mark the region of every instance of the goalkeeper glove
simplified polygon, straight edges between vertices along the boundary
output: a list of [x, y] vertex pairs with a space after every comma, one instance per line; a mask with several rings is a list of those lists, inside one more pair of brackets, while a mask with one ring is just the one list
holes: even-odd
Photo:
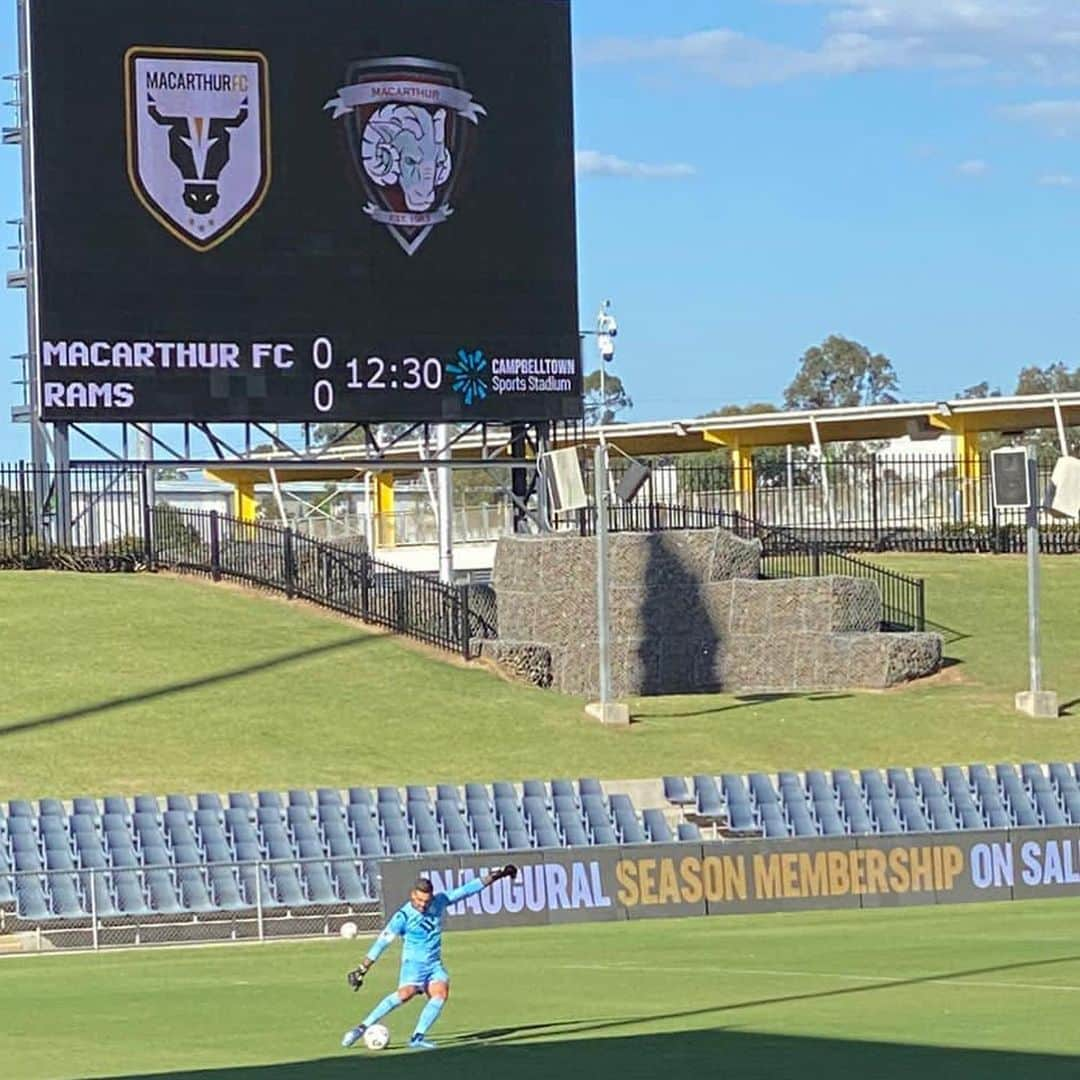
[[347, 974], [347, 980], [349, 985], [354, 992], [359, 990], [362, 986], [368, 969], [368, 965], [362, 964]]
[[502, 878], [509, 877], [515, 880], [518, 873], [517, 865], [511, 864], [507, 864], [493, 874], [493, 880], [497, 880]]

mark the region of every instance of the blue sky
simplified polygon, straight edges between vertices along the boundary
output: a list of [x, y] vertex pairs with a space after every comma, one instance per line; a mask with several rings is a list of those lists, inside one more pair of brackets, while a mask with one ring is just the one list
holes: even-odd
[[[683, 0], [675, 4], [576, 0], [574, 12], [582, 318], [588, 327], [602, 298], [611, 297], [621, 325], [616, 365], [637, 405], [626, 419], [693, 416], [732, 402], [779, 401], [804, 349], [834, 332], [853, 337], [893, 358], [906, 399], [939, 399], [984, 379], [1011, 392], [1020, 366], [1061, 361], [1075, 366], [1080, 314], [1076, 249], [1080, 226], [1080, 4], [1072, 0]], [[8, 423], [16, 366], [3, 358], [24, 348], [23, 294], [0, 294], [0, 460], [25, 454], [26, 431]], [[19, 216], [19, 151], [0, 147], [0, 220]], [[15, 71], [14, 5], [8, 5], [0, 44], [5, 71]]]

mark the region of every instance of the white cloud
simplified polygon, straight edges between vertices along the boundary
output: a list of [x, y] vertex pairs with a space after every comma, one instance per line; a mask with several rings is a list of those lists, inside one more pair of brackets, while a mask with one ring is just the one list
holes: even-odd
[[894, 69], [981, 70], [997, 78], [1029, 77], [1044, 83], [1080, 82], [1080, 5], [1073, 0], [781, 0], [787, 3], [822, 8], [823, 14], [818, 40], [803, 47], [753, 37], [721, 26], [678, 37], [644, 38], [608, 38], [585, 43], [578, 55], [583, 63], [653, 62], [678, 64], [732, 86], [748, 86], [814, 76], [835, 76]]
[[651, 179], [676, 179], [690, 177], [696, 175], [697, 171], [693, 165], [685, 163], [664, 163], [658, 164], [629, 161], [614, 155], [591, 150], [582, 150], [576, 152], [576, 161], [577, 171], [583, 175], [612, 176]]
[[1041, 175], [1037, 181], [1040, 186], [1065, 188], [1076, 186], [1077, 182], [1077, 178], [1071, 174], [1054, 173]]
[[1062, 138], [1080, 135], [1080, 100], [1045, 100], [1003, 107], [1000, 111], [1002, 116], [1015, 121], [1033, 125], [1053, 137]]
[[985, 176], [990, 170], [990, 166], [985, 160], [979, 159], [972, 159], [960, 163], [956, 168], [957, 173], [963, 176], [975, 178]]

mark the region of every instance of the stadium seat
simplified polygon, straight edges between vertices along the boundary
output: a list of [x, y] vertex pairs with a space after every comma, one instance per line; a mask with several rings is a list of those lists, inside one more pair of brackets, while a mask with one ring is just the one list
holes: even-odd
[[96, 799], [85, 797], [77, 797], [73, 800], [72, 807], [72, 814], [85, 815], [92, 817], [99, 817], [101, 812]]
[[681, 842], [697, 842], [701, 840], [700, 830], [697, 824], [684, 822], [678, 824], [678, 840]]
[[96, 819], [84, 814], [72, 814], [69, 820], [69, 832], [74, 842], [78, 845], [80, 837], [88, 837], [100, 846], [100, 837]]
[[806, 781], [810, 799], [815, 803], [821, 803], [834, 798], [834, 788], [824, 772], [815, 769], [806, 771]]
[[373, 807], [373, 802], [370, 790], [365, 787], [350, 787], [349, 792], [349, 805], [356, 805]]
[[934, 797], [945, 797], [947, 791], [931, 769], [925, 766], [913, 768], [912, 774], [917, 788], [924, 800]]
[[881, 799], [891, 799], [891, 794], [879, 771], [875, 769], [866, 768], [859, 771], [862, 786], [868, 800]]
[[377, 803], [381, 806], [385, 804], [401, 807], [400, 793], [396, 787], [382, 786], [377, 788]]
[[255, 806], [250, 794], [243, 792], [230, 792], [228, 798], [229, 808], [231, 809], [248, 811], [254, 813]]
[[757, 822], [749, 801], [729, 804], [728, 809], [728, 825], [733, 829], [743, 831], [751, 830], [757, 828]]
[[50, 871], [73, 871], [75, 868], [75, 863], [70, 851], [64, 847], [60, 849], [46, 849], [45, 858], [45, 868]]
[[430, 805], [430, 794], [427, 786], [417, 785], [408, 785], [406, 788], [406, 803], [417, 803]]
[[476, 831], [476, 839], [478, 851], [498, 851], [503, 849], [502, 841], [497, 831], [493, 828], [478, 828]]
[[1052, 791], [1036, 791], [1036, 798], [1037, 810], [1045, 826], [1062, 826], [1067, 825], [1068, 821]]
[[872, 817], [876, 821], [878, 832], [884, 834], [897, 834], [902, 832], [903, 828], [894, 808], [891, 798], [887, 794], [870, 797], [870, 809]]
[[603, 797], [604, 792], [598, 779], [594, 778], [579, 778], [578, 785], [578, 792], [580, 797], [583, 798], [587, 795], [593, 795]]
[[898, 813], [901, 820], [908, 832], [926, 832], [931, 830], [917, 798], [913, 796], [901, 796], [897, 801]]
[[396, 855], [409, 855], [415, 853], [415, 847], [410, 836], [406, 834], [395, 833], [386, 835], [385, 845], [389, 854]]
[[456, 785], [441, 783], [437, 785], [436, 794], [437, 803], [443, 801], [456, 804], [460, 807], [462, 806], [460, 790]]
[[36, 816], [32, 807], [29, 801], [20, 799], [14, 799], [9, 801], [8, 808], [8, 814], [9, 818], [21, 818], [32, 819]]
[[898, 801], [902, 798], [915, 800], [919, 797], [911, 778], [908, 774], [906, 769], [891, 767], [886, 772], [888, 786]]
[[959, 825], [944, 795], [930, 795], [926, 800], [926, 811], [931, 827], [935, 831], [957, 831]]
[[801, 803], [791, 802], [786, 804], [787, 816], [796, 837], [811, 837], [819, 835], [818, 828], [811, 815], [805, 799]]
[[220, 910], [239, 910], [247, 906], [241, 897], [234, 869], [228, 866], [212, 866], [209, 871], [209, 883], [212, 900], [215, 907]]
[[1080, 791], [1070, 792], [1065, 793], [1065, 807], [1072, 825], [1080, 824]]
[[174, 914], [180, 912], [182, 908], [177, 896], [169, 871], [163, 868], [153, 868], [145, 871], [145, 880], [150, 909], [155, 912]]
[[204, 882], [197, 877], [189, 877], [179, 883], [181, 905], [186, 911], [198, 914], [203, 913], [209, 913], [215, 910], [215, 905]]
[[643, 811], [643, 826], [652, 843], [671, 843], [674, 838], [663, 811], [656, 809], [650, 808]]
[[290, 808], [295, 807], [305, 808], [312, 816], [314, 812], [314, 806], [310, 792], [304, 789], [290, 789], [288, 793], [288, 804]]
[[827, 801], [815, 802], [814, 807], [816, 817], [820, 826], [821, 834], [827, 836], [838, 836], [846, 834], [847, 831], [834, 799], [830, 799]]
[[209, 840], [205, 842], [205, 858], [208, 863], [231, 863], [233, 860], [233, 853], [225, 841]]
[[113, 871], [113, 886], [116, 898], [116, 909], [123, 914], [146, 914], [149, 910], [143, 893], [139, 876], [136, 871], [128, 869]]
[[287, 822], [289, 826], [294, 827], [300, 825], [313, 825], [315, 819], [314, 812], [314, 807], [310, 805], [290, 804], [287, 810]]
[[436, 832], [418, 832], [415, 845], [420, 854], [443, 854], [446, 850], [446, 846], [440, 833]]
[[861, 800], [852, 799], [842, 804], [843, 814], [847, 822], [847, 832], [853, 835], [867, 835], [874, 832], [874, 826], [865, 806]]
[[149, 814], [157, 817], [160, 812], [160, 808], [157, 797], [145, 794], [135, 796], [134, 801], [134, 808], [135, 814]]
[[366, 833], [357, 837], [357, 840], [361, 854], [366, 857], [377, 857], [387, 853], [387, 849], [378, 833], [372, 834]]
[[295, 868], [291, 865], [284, 865], [275, 863], [270, 865], [270, 875], [274, 898], [278, 904], [288, 907], [297, 907], [305, 904], [305, 898]]
[[198, 793], [196, 797], [196, 813], [209, 811], [217, 813], [219, 817], [223, 815], [223, 807], [221, 801], [220, 796], [215, 793]]
[[576, 800], [576, 794], [572, 782], [566, 779], [552, 779], [550, 782], [550, 791], [553, 799], [557, 796], [566, 796]]
[[16, 877], [14, 887], [16, 907], [16, 914], [22, 919], [46, 919], [51, 915], [40, 879], [34, 876], [23, 875]]
[[683, 806], [696, 804], [696, 797], [689, 791], [684, 777], [674, 776], [665, 776], [662, 781], [665, 799], [673, 806]]
[[261, 790], [257, 794], [258, 808], [265, 808], [283, 810], [283, 805], [279, 791]]
[[718, 818], [724, 816], [724, 807], [720, 795], [720, 791], [713, 776], [703, 774], [694, 776], [694, 784], [697, 809], [700, 814]]
[[337, 887], [338, 896], [347, 903], [358, 903], [369, 899], [365, 886], [353, 862], [345, 860], [337, 860], [330, 863], [331, 875]]
[[117, 913], [110, 889], [110, 884], [106, 873], [91, 873], [83, 872], [80, 877], [84, 899], [84, 907], [86, 914], [95, 914], [99, 917], [109, 917]]
[[797, 773], [790, 771], [781, 771], [778, 775], [778, 783], [781, 793], [790, 790], [798, 790], [805, 793], [805, 789], [801, 778]]
[[336, 789], [321, 787], [316, 791], [316, 799], [317, 807], [321, 808], [326, 807], [334, 807], [343, 808], [343, 803], [340, 792]]
[[546, 784], [542, 780], [536, 779], [528, 779], [523, 782], [523, 797], [538, 797], [547, 801], [548, 795]]
[[765, 803], [761, 809], [761, 822], [766, 838], [787, 838], [789, 834], [789, 828], [780, 810], [778, 803]]
[[85, 914], [80, 895], [78, 880], [72, 872], [71, 874], [50, 874], [47, 880], [51, 911], [53, 915], [59, 918], [80, 918]]
[[260, 806], [256, 812], [256, 823], [261, 827], [268, 825], [282, 825], [285, 819], [283, 815], [283, 808], [271, 806]]
[[492, 796], [493, 800], [502, 799], [516, 801], [517, 797], [516, 789], [512, 783], [505, 781], [497, 781], [492, 784]]
[[957, 808], [962, 828], [977, 830], [986, 828], [986, 824], [981, 814], [973, 805], [958, 806]]
[[62, 818], [66, 816], [66, 812], [62, 803], [58, 799], [52, 798], [42, 798], [38, 800], [38, 817], [43, 818], [57, 816]]
[[776, 805], [780, 800], [770, 778], [762, 773], [756, 772], [749, 775], [750, 790], [754, 800], [759, 807], [769, 804]]
[[178, 812], [183, 813], [191, 817], [194, 811], [190, 800], [188, 796], [184, 794], [169, 794], [166, 798], [166, 811]]
[[301, 877], [308, 902], [315, 904], [334, 903], [338, 898], [335, 893], [326, 865], [322, 863], [316, 863], [302, 862], [300, 866]]
[[726, 773], [721, 777], [721, 787], [725, 802], [730, 812], [734, 806], [750, 806], [750, 794], [742, 777], [736, 774]]
[[103, 810], [104, 814], [117, 814], [130, 819], [131, 810], [126, 798], [119, 796], [106, 796], [103, 801]]
[[272, 906], [277, 902], [271, 887], [268, 870], [265, 865], [257, 868], [254, 864], [244, 863], [239, 866], [239, 877], [242, 893], [247, 905], [252, 907], [261, 902], [263, 906]]
[[1049, 773], [1052, 781], [1062, 795], [1070, 791], [1080, 790], [1080, 786], [1068, 765], [1060, 762], [1052, 762], [1049, 766]]
[[9, 837], [17, 835], [34, 835], [33, 823], [33, 819], [26, 817], [13, 817], [8, 819], [7, 824], [7, 829]]
[[639, 821], [631, 799], [626, 794], [612, 794], [609, 800], [609, 805], [622, 842], [626, 844], [639, 844], [647, 842], [646, 834]]

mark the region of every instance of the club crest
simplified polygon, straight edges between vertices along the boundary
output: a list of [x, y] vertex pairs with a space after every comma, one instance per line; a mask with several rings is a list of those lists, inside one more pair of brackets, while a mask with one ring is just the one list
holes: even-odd
[[258, 210], [270, 183], [270, 134], [267, 60], [261, 53], [225, 50], [187, 50], [134, 46], [125, 56], [128, 174], [136, 195], [153, 217], [175, 237], [198, 252], [208, 251], [234, 233]]
[[374, 222], [386, 227], [408, 256], [416, 253], [435, 227], [446, 222], [455, 211], [451, 199], [472, 147], [473, 136], [486, 111], [465, 88], [461, 71], [449, 65], [415, 58], [399, 57], [355, 62], [347, 68], [346, 83], [326, 105], [333, 118], [344, 120], [351, 159], [368, 198], [363, 210]]

